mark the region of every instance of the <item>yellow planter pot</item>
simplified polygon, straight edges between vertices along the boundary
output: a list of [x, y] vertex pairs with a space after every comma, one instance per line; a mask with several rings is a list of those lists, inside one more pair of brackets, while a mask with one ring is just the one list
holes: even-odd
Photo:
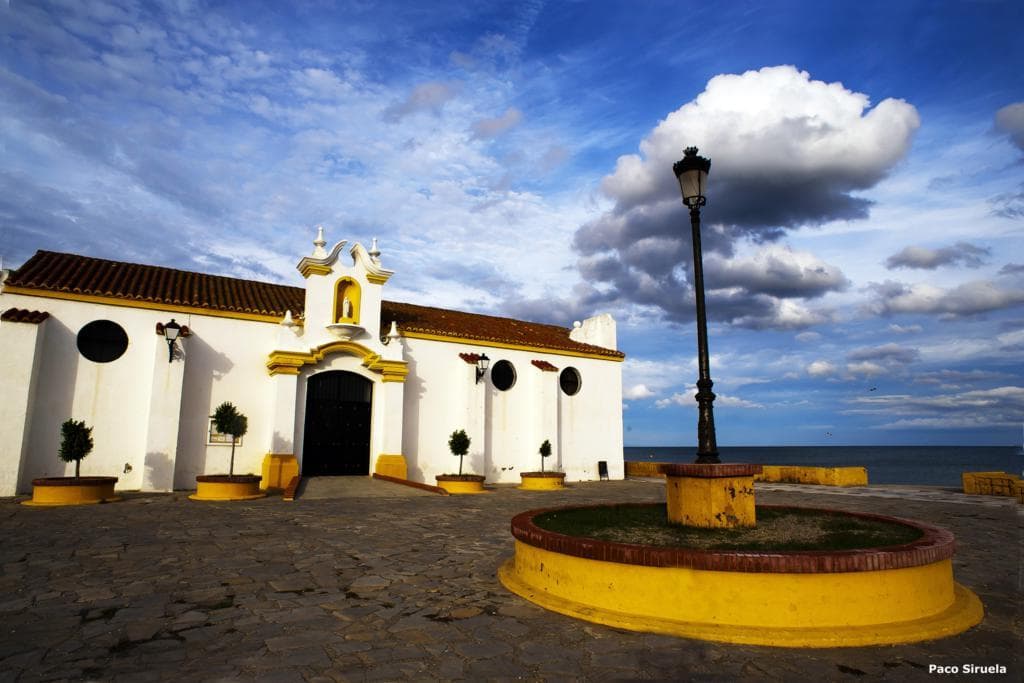
[[477, 494], [484, 493], [487, 491], [482, 487], [486, 477], [478, 475], [436, 475], [437, 485], [446, 491], [450, 494]]
[[848, 551], [800, 552], [713, 551], [604, 542], [589, 538], [576, 538], [543, 530], [532, 523], [533, 516], [552, 510], [536, 510], [514, 517], [515, 555], [500, 568], [498, 576], [507, 589], [543, 607], [581, 619], [620, 628], [733, 643], [791, 647], [843, 647], [924, 641], [959, 633], [980, 622], [984, 611], [973, 592], [952, 581], [953, 535], [945, 530], [904, 520], [861, 515], [916, 526], [925, 533], [920, 540], [904, 546]]
[[33, 480], [33, 498], [22, 502], [23, 505], [34, 506], [57, 506], [91, 504], [114, 502], [122, 499], [114, 493], [114, 487], [119, 478], [116, 477], [91, 476], [93, 477], [64, 477], [42, 478]]
[[254, 475], [204, 475], [196, 477], [197, 485], [196, 493], [189, 496], [190, 499], [200, 501], [229, 501], [250, 500], [265, 497], [266, 493], [259, 489], [261, 477]]
[[564, 488], [564, 484], [565, 474], [560, 472], [525, 472], [520, 474], [521, 478], [521, 485], [519, 488], [523, 490], [538, 490], [542, 491], [559, 490]]

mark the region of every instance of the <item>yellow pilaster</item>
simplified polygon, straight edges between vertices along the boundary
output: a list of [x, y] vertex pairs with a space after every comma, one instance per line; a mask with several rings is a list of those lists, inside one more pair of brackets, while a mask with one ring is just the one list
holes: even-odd
[[375, 473], [401, 479], [408, 479], [407, 472], [407, 464], [403, 455], [399, 454], [380, 454], [377, 459], [375, 467]]
[[263, 458], [262, 469], [262, 479], [259, 487], [264, 490], [271, 489], [285, 489], [293, 477], [298, 476], [299, 470], [297, 459], [292, 453], [269, 453]]

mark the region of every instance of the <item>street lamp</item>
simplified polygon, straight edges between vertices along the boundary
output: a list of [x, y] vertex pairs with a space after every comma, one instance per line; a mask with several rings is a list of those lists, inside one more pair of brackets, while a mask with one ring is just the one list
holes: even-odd
[[678, 180], [684, 205], [689, 208], [692, 233], [693, 257], [693, 283], [695, 291], [697, 319], [699, 375], [696, 397], [698, 405], [698, 447], [696, 463], [720, 463], [716, 440], [713, 412], [715, 394], [711, 391], [713, 383], [710, 377], [709, 360], [700, 232], [700, 207], [706, 204], [705, 185], [710, 166], [710, 160], [697, 155], [697, 147], [689, 147], [684, 150], [684, 158], [673, 165], [673, 170]]

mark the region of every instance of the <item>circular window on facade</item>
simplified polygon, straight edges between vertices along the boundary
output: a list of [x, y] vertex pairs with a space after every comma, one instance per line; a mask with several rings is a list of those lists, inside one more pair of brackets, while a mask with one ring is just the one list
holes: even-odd
[[105, 363], [114, 361], [121, 357], [127, 349], [128, 343], [128, 337], [124, 329], [118, 324], [108, 320], [99, 320], [88, 323], [79, 330], [77, 337], [77, 347], [81, 354], [89, 360], [98, 363]]
[[581, 377], [579, 371], [572, 367], [566, 367], [560, 374], [559, 380], [562, 391], [567, 395], [572, 396], [578, 393], [581, 387]]
[[508, 361], [504, 360], [500, 360], [493, 365], [491, 371], [491, 380], [494, 386], [501, 391], [505, 391], [509, 389], [515, 384], [516, 378], [516, 373], [513, 365]]

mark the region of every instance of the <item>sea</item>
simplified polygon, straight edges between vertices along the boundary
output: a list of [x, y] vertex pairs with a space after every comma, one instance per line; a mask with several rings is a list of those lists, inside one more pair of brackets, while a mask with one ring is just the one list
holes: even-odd
[[[962, 487], [961, 474], [965, 472], [1002, 471], [1020, 476], [1024, 470], [1024, 452], [1020, 446], [807, 446], [723, 447], [719, 446], [719, 457], [722, 462], [738, 462], [758, 464], [820, 466], [860, 466], [867, 467], [869, 484], [896, 484], [950, 487]], [[625, 461], [692, 462], [696, 456], [696, 446], [684, 447], [624, 447]]]

